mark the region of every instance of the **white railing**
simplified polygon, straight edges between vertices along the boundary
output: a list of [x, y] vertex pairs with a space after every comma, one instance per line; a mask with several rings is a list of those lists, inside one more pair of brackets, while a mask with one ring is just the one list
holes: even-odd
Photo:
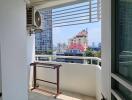
[[97, 57], [88, 57], [74, 56], [65, 56], [51, 55], [35, 55], [36, 61], [51, 61], [62, 62], [71, 63], [75, 63], [88, 64], [97, 65], [101, 66], [101, 59]]
[[[44, 61], [50, 63], [58, 63], [62, 65], [62, 67], [60, 69], [60, 88], [62, 91], [64, 90], [82, 94], [94, 97], [97, 96], [97, 98], [102, 97], [100, 96], [101, 86], [101, 59], [97, 57], [89, 57], [71, 56], [66, 56], [48, 55], [36, 55], [36, 61]], [[43, 70], [40, 68], [38, 68], [37, 71], [37, 77], [42, 79], [49, 80], [56, 80], [55, 73], [51, 70]], [[67, 60], [75, 59], [75, 62], [62, 62], [61, 63], [61, 59], [69, 59]], [[47, 84], [46, 86], [52, 88], [54, 88], [54, 86], [50, 85]], [[43, 86], [44, 84], [42, 82], [38, 82], [38, 84]], [[84, 63], [76, 63], [76, 61], [78, 61], [80, 60]], [[56, 59], [59, 59], [60, 61], [58, 62], [56, 62]], [[72, 84], [70, 83], [80, 83], [78, 84]], [[96, 64], [92, 62], [96, 61]], [[99, 98], [98, 100], [100, 100]]]

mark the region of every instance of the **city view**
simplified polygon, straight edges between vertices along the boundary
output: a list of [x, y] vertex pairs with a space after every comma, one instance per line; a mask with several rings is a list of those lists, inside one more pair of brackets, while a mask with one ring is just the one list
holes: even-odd
[[0, 100], [132, 100], [132, 0], [0, 0]]
[[[96, 40], [92, 42], [90, 41], [89, 43], [89, 33], [87, 29], [82, 29], [82, 30], [74, 35], [74, 34], [72, 34], [73, 36], [71, 38], [67, 39], [66, 35], [65, 37], [62, 38], [64, 39], [58, 38], [58, 40], [54, 39], [52, 40], [55, 41], [55, 40], [59, 43], [54, 44], [54, 50], [53, 50], [55, 54], [69, 56], [67, 55], [72, 56], [93, 56], [93, 57], [95, 56], [100, 57], [101, 51], [101, 42], [95, 42], [98, 40]], [[67, 35], [69, 35], [68, 33]], [[94, 37], [94, 34], [93, 35]]]
[[[82, 18], [83, 19], [79, 19], [79, 21], [83, 21], [83, 24], [76, 24], [78, 25], [71, 24], [72, 20], [70, 23], [69, 19], [70, 19], [67, 12], [68, 12], [70, 7], [74, 7], [76, 11], [77, 10], [79, 9], [75, 6], [70, 6], [61, 8], [54, 9], [42, 10], [40, 11], [42, 19], [42, 26], [43, 32], [39, 33], [36, 34], [35, 39], [35, 47], [36, 55], [45, 55], [64, 56], [73, 56], [92, 57], [96, 57], [101, 58], [101, 22], [99, 21], [93, 23], [89, 23], [87, 22], [88, 18], [85, 17], [85, 12], [82, 16], [81, 14]], [[78, 62], [77, 59], [57, 58], [56, 57], [55, 61], [72, 62], [76, 62], [82, 63], [83, 61], [79, 59]], [[46, 57], [42, 57], [38, 59], [45, 60], [50, 59]], [[70, 12], [70, 14], [73, 14], [72, 18], [77, 18], [73, 12]], [[66, 10], [66, 12], [65, 13], [61, 13], [64, 15], [62, 16], [60, 12]], [[68, 25], [62, 25], [66, 23], [68, 23]], [[83, 4], [78, 5], [81, 6], [85, 4]], [[57, 25], [59, 24], [60, 25], [59, 28]], [[58, 27], [54, 27], [55, 26], [56, 26]], [[63, 20], [64, 19], [66, 20]], [[78, 19], [77, 20], [78, 22]]]
[[[101, 31], [100, 22], [97, 23], [87, 24], [75, 26], [66, 27], [62, 28], [64, 27], [57, 29], [59, 28], [54, 29], [53, 36], [54, 51], [58, 53], [68, 53], [69, 51], [69, 55], [72, 55], [76, 56], [77, 54], [77, 53], [83, 56], [95, 56], [99, 57], [101, 56], [97, 53], [101, 53]], [[67, 33], [66, 29], [70, 29], [67, 31], [70, 33]], [[71, 54], [70, 53], [71, 50]]]

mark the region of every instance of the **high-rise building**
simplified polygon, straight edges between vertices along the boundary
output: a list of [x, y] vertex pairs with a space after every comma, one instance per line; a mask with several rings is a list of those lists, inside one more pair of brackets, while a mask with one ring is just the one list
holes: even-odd
[[68, 45], [68, 50], [77, 51], [82, 52], [86, 51], [86, 50], [88, 47], [88, 40], [87, 36], [88, 34], [87, 30], [83, 30], [76, 35], [76, 36], [69, 40]]
[[50, 8], [49, 10], [45, 10], [41, 11], [40, 12], [42, 19], [42, 26], [43, 32], [39, 33], [36, 34], [35, 39], [35, 48], [36, 54], [51, 54], [53, 50], [52, 35], [52, 11]]

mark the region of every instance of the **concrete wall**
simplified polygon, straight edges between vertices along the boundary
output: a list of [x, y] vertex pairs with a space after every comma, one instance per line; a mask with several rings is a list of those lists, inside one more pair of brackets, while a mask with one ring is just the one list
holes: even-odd
[[[1, 45], [0, 47], [0, 94], [2, 91], [2, 81], [1, 76], [2, 78], [1, 67]], [[1, 39], [1, 38], [0, 37], [0, 39]]]
[[96, 66], [96, 98], [97, 100], [101, 100], [102, 96], [101, 95], [101, 69], [103, 69], [99, 66]]
[[1, 48], [1, 54], [2, 80], [2, 86], [3, 100], [28, 100], [28, 80], [27, 55], [27, 49], [26, 51], [27, 46], [27, 42], [26, 23], [26, 5], [24, 1], [25, 0], [0, 0], [0, 34], [1, 40], [0, 38]]
[[32, 81], [33, 77], [32, 79], [33, 74], [32, 76], [33, 72], [33, 68], [30, 66], [30, 62], [31, 64], [34, 60], [35, 62], [35, 34], [30, 35], [32, 36], [28, 35], [27, 44], [27, 54], [28, 68], [28, 79], [29, 83], [29, 88], [32, 88], [30, 86], [32, 86]]
[[[75, 64], [62, 63], [61, 62], [62, 66], [60, 69], [60, 84], [61, 90], [66, 90], [68, 91], [80, 93], [85, 95], [92, 96], [96, 97], [96, 67], [95, 65], [91, 65]], [[37, 77], [43, 79], [45, 79], [51, 81], [56, 81], [55, 75], [56, 75], [55, 71], [53, 70], [38, 68], [37, 73]], [[43, 85], [42, 81], [41, 83], [40, 81], [39, 84]], [[54, 86], [49, 85], [52, 87]]]
[[111, 0], [102, 0], [102, 59], [101, 57], [102, 61], [102, 89], [101, 87], [103, 95], [108, 99], [106, 100], [111, 100], [110, 95], [111, 97], [110, 87], [111, 89]]

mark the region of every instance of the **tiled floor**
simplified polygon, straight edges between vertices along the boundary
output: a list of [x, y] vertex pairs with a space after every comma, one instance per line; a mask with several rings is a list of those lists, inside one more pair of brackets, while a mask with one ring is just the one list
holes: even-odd
[[56, 100], [52, 97], [44, 96], [44, 95], [37, 93], [29, 93], [29, 100]]
[[29, 95], [29, 100], [97, 100], [95, 98], [82, 95], [73, 93], [65, 92], [64, 92], [57, 97], [57, 99], [56, 99], [52, 96], [39, 91], [33, 91], [35, 92], [30, 92]]
[[[31, 92], [29, 94], [29, 100], [96, 100], [96, 99], [91, 97], [78, 95], [79, 96], [75, 96], [75, 93], [74, 96], [70, 96], [74, 94], [69, 93], [69, 95], [62, 94], [57, 97], [59, 98], [56, 99], [52, 96], [41, 94], [43, 93]], [[1, 97], [0, 100], [2, 100]]]

